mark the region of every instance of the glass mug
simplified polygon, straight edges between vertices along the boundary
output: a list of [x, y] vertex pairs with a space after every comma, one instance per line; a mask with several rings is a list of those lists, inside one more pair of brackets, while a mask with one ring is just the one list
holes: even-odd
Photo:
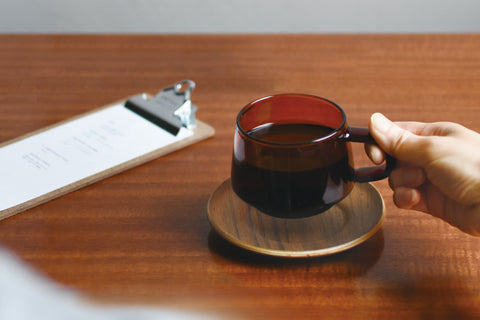
[[248, 204], [269, 215], [284, 218], [301, 218], [321, 213], [337, 203], [348, 195], [356, 182], [365, 182], [379, 180], [387, 177], [395, 166], [395, 159], [387, 155], [386, 163], [376, 166], [354, 169], [350, 142], [375, 143], [367, 128], [348, 127], [345, 113], [336, 103], [320, 97], [302, 94], [279, 94], [258, 99], [245, 106], [237, 116], [231, 175], [232, 188], [237, 195]]

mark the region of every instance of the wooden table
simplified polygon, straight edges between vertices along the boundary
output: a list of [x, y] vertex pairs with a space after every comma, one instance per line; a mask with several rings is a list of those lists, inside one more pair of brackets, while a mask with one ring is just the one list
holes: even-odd
[[[406, 319], [480, 317], [480, 239], [469, 236], [428, 215], [396, 208], [386, 181], [374, 183], [385, 199], [386, 216], [382, 229], [366, 242], [350, 250], [335, 255], [310, 259], [273, 258], [247, 252], [226, 242], [212, 230], [207, 218], [207, 202], [211, 194], [229, 175], [236, 112], [249, 101], [272, 93], [295, 92], [315, 94], [334, 100], [346, 110], [351, 125], [365, 126], [372, 112], [379, 111], [396, 120], [455, 121], [480, 132], [480, 35], [98, 35], [0, 35], [0, 143], [142, 91], [152, 93], [183, 79], [193, 79], [198, 84], [192, 98], [199, 108], [198, 118], [217, 129], [214, 137], [19, 214], [0, 222], [0, 243], [52, 279], [102, 301], [144, 303], [245, 319], [270, 318]], [[357, 165], [368, 165], [361, 148], [356, 148]]]

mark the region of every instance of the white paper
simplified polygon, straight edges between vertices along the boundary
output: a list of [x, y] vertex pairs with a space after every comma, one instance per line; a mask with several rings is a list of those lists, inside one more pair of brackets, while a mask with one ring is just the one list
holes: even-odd
[[193, 135], [192, 131], [183, 127], [176, 137], [119, 104], [101, 110], [0, 148], [0, 211], [13, 207], [123, 163]]

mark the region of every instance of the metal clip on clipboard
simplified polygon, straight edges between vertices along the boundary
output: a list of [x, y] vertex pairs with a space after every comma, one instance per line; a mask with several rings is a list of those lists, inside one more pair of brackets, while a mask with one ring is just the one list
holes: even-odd
[[130, 98], [125, 102], [125, 107], [136, 113], [159, 126], [173, 135], [177, 135], [182, 126], [192, 130], [196, 125], [196, 116], [197, 106], [192, 104], [190, 98], [196, 83], [191, 80], [183, 80], [170, 87], [163, 89], [153, 97], [149, 99], [148, 95], [144, 94], [137, 95]]

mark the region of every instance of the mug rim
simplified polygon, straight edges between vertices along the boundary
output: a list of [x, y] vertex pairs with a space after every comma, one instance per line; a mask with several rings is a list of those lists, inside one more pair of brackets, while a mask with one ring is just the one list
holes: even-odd
[[[312, 94], [292, 93], [282, 93], [280, 94], [275, 94], [259, 98], [249, 103], [242, 108], [238, 114], [236, 120], [236, 126], [239, 131], [246, 137], [250, 139], [267, 145], [280, 146], [302, 146], [314, 144], [328, 140], [338, 135], [339, 132], [345, 127], [346, 123], [346, 114], [344, 110], [336, 103], [328, 99], [318, 96]], [[270, 99], [282, 96], [301, 97], [308, 98], [312, 98], [326, 102], [331, 104], [341, 112], [342, 118], [341, 124], [330, 133], [329, 134], [313, 140], [308, 141], [281, 143], [283, 142], [274, 142], [260, 139], [253, 136], [243, 129], [240, 123], [241, 119], [246, 112], [253, 107], [258, 103], [264, 100]]]

